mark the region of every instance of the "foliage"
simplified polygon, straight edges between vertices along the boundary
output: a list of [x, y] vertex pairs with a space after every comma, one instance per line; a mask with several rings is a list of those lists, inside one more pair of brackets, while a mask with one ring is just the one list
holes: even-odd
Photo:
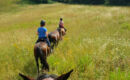
[[89, 4], [101, 4], [114, 5], [129, 5], [130, 4], [130, 0], [54, 0], [56, 1], [68, 3], [76, 3]]
[[114, 5], [129, 5], [130, 4], [130, 0], [105, 0], [106, 5], [107, 4]]
[[48, 3], [48, 0], [29, 0], [30, 2], [41, 3]]
[[52, 3], [54, 1], [50, 0], [21, 0], [21, 2], [33, 3], [34, 4], [47, 3]]
[[104, 2], [104, 0], [54, 0], [56, 1], [68, 3], [77, 3], [90, 4], [103, 4]]
[[35, 4], [46, 3], [53, 3], [55, 1], [66, 3], [70, 3], [83, 4], [99, 4], [112, 5], [130, 5], [130, 0], [0, 0], [0, 6], [6, 6], [10, 4], [19, 3], [31, 3]]

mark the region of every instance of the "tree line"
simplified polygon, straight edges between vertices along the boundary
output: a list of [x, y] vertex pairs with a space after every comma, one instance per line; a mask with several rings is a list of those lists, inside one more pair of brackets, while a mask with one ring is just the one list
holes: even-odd
[[94, 5], [99, 4], [112, 5], [130, 5], [130, 0], [27, 0], [27, 1], [35, 3], [49, 3], [55, 1], [66, 3], [70, 3], [83, 4], [96, 4]]

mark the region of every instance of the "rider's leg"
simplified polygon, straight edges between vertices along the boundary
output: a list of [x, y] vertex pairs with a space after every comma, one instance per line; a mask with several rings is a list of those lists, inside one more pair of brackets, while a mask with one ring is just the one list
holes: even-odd
[[36, 42], [37, 43], [41, 40], [38, 38]]
[[51, 47], [50, 41], [47, 39], [46, 39], [48, 46]]
[[65, 29], [64, 27], [66, 33], [67, 30], [66, 27]]
[[49, 40], [47, 39], [46, 38], [47, 43], [50, 48], [50, 53], [52, 53], [52, 48]]

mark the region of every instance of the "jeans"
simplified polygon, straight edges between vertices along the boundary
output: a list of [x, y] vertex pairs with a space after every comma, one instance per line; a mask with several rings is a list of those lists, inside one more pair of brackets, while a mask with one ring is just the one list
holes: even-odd
[[51, 46], [50, 42], [47, 37], [42, 37], [44, 38], [38, 38], [37, 42], [35, 43], [42, 42], [46, 41], [49, 47]]

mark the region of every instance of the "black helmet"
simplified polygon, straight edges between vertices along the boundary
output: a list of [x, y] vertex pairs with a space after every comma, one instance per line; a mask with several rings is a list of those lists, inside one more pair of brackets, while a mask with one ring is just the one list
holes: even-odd
[[63, 18], [60, 18], [60, 20], [63, 20]]
[[41, 20], [40, 25], [43, 26], [45, 25], [45, 21], [43, 20]]

